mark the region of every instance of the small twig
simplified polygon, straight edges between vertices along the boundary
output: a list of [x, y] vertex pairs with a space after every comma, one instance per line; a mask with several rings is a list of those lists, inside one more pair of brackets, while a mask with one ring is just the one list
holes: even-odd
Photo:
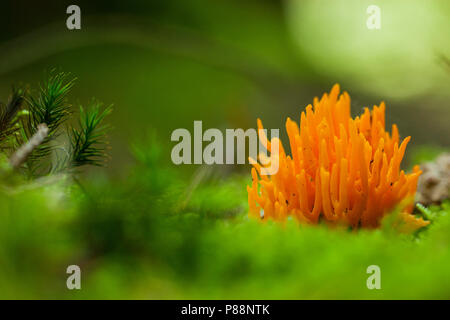
[[24, 163], [35, 148], [42, 144], [48, 135], [49, 130], [46, 124], [43, 123], [38, 125], [36, 133], [12, 155], [10, 159], [10, 165], [15, 169], [20, 167]]
[[212, 172], [211, 167], [212, 166], [207, 166], [203, 165], [195, 172], [190, 184], [185, 192], [183, 202], [181, 202], [177, 209], [183, 210], [188, 205], [193, 193], [201, 183], [203, 181], [210, 176]]

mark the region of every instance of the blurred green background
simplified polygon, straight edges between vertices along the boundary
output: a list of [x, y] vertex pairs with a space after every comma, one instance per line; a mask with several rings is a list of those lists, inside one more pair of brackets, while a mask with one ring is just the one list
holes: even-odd
[[[298, 230], [297, 226], [262, 225], [248, 221], [245, 186], [250, 180], [248, 166], [241, 166], [243, 174], [235, 175], [233, 169], [227, 181], [210, 180], [195, 186], [196, 176], [205, 174], [195, 166], [175, 167], [170, 161], [170, 135], [177, 127], [192, 129], [194, 120], [204, 120], [203, 128], [254, 128], [259, 116], [267, 128], [280, 128], [284, 140], [284, 123], [288, 116], [297, 120], [304, 107], [337, 83], [352, 96], [352, 113], [358, 114], [366, 107], [385, 101], [387, 124], [397, 123], [402, 136], [413, 136], [408, 150], [422, 147], [444, 149], [450, 148], [450, 66], [447, 61], [450, 57], [450, 2], [445, 0], [422, 1], [354, 0], [278, 0], [62, 1], [3, 0], [0, 6], [0, 98], [6, 101], [12, 84], [36, 86], [51, 68], [69, 72], [79, 80], [69, 96], [72, 103], [86, 105], [92, 96], [115, 107], [110, 119], [114, 128], [110, 134], [112, 148], [108, 168], [91, 170], [97, 178], [82, 180], [83, 189], [57, 185], [12, 195], [0, 193], [0, 297], [13, 298], [289, 298], [449, 298], [450, 286], [448, 268], [450, 264], [449, 207], [433, 208], [433, 217], [440, 221], [421, 234], [407, 237], [392, 234], [389, 229], [355, 234], [321, 227]], [[65, 289], [65, 266], [78, 263], [83, 270], [83, 290], [76, 292]], [[365, 287], [366, 267], [375, 263], [381, 266], [384, 273], [383, 291], [370, 291]], [[82, 14], [82, 30], [70, 31], [66, 29], [66, 7], [78, 3]], [[370, 30], [366, 28], [367, 8], [371, 3], [381, 7], [381, 30]]]
[[91, 96], [115, 105], [112, 158], [110, 166], [116, 169], [128, 162], [128, 143], [131, 138], [141, 136], [151, 128], [155, 128], [163, 141], [170, 141], [170, 134], [176, 127], [192, 128], [194, 120], [204, 120], [204, 127], [235, 128], [255, 127], [255, 117], [260, 117], [268, 128], [283, 128], [287, 116], [298, 119], [301, 110], [317, 96], [328, 90], [337, 82], [351, 94], [353, 114], [359, 114], [363, 107], [386, 101], [388, 123], [398, 123], [402, 136], [413, 135], [411, 147], [426, 144], [448, 147], [450, 107], [448, 101], [450, 93], [449, 66], [443, 62], [442, 57], [449, 57], [450, 3], [444, 0], [422, 1], [376, 1], [381, 9], [381, 30], [368, 30], [366, 8], [374, 1], [251, 1], [181, 1], [77, 1], [82, 13], [82, 30], [69, 32], [66, 27], [66, 9], [71, 1], [2, 1], [0, 39], [0, 96], [6, 99], [12, 84], [25, 83], [34, 85], [44, 78], [44, 71], [54, 67], [70, 72], [80, 80], [72, 94], [75, 102], [86, 103]]

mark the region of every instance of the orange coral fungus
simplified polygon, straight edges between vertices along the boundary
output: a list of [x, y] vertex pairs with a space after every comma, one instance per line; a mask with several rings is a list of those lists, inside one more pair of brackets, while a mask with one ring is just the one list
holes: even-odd
[[[313, 104], [307, 106], [305, 111], [300, 114], [300, 129], [296, 122], [288, 118], [286, 124], [292, 156], [287, 156], [280, 142], [278, 153], [270, 155], [271, 159], [279, 161], [279, 171], [271, 176], [261, 174], [267, 159], [262, 154], [258, 157], [260, 164], [253, 160], [252, 177], [252, 185], [247, 187], [250, 216], [281, 221], [291, 215], [304, 223], [317, 223], [321, 216], [327, 222], [355, 227], [377, 227], [383, 215], [401, 203], [408, 202], [401, 209], [400, 219], [413, 230], [429, 224], [427, 220], [417, 219], [410, 213], [413, 207], [413, 199], [421, 171], [417, 165], [409, 175], [399, 168], [410, 136], [399, 143], [399, 133], [396, 125], [392, 125], [392, 135], [385, 131], [385, 106], [383, 102], [370, 111], [367, 107], [361, 116], [353, 119], [350, 114], [350, 97], [346, 91], [339, 95], [339, 86], [335, 85], [329, 94], [324, 94], [321, 99], [315, 98]], [[259, 130], [260, 141], [270, 153], [271, 145], [263, 131]], [[258, 118], [258, 127], [262, 130], [262, 123]]]

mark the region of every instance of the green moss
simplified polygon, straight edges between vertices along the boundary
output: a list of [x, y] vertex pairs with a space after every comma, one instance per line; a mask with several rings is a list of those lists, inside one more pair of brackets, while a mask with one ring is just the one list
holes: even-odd
[[[352, 232], [338, 228], [333, 229], [325, 226], [298, 226], [293, 220], [284, 225], [269, 222], [264, 224], [248, 219], [245, 187], [249, 180], [248, 176], [235, 176], [221, 181], [206, 179], [190, 192], [190, 196], [186, 199], [186, 191], [191, 186], [189, 177], [182, 176], [177, 169], [165, 166], [159, 159], [155, 150], [147, 146], [137, 148], [138, 162], [125, 179], [113, 180], [98, 177], [81, 182], [82, 188], [67, 179], [48, 184], [36, 184], [32, 187], [0, 191], [0, 274], [1, 298], [188, 298], [311, 299], [440, 298], [449, 298], [450, 286], [448, 267], [450, 263], [450, 203], [427, 208], [426, 212], [432, 223], [424, 230], [414, 235], [400, 235], [386, 228], [373, 231], [363, 230]], [[78, 264], [82, 271], [82, 290], [69, 292], [65, 286], [67, 265]], [[370, 290], [366, 288], [367, 267], [374, 264], [381, 267], [381, 290]]]

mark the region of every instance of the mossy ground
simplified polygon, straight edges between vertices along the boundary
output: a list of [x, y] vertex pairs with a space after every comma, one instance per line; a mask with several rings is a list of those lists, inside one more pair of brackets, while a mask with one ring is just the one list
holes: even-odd
[[[214, 299], [450, 299], [450, 204], [429, 208], [428, 217], [433, 222], [426, 229], [412, 235], [400, 235], [387, 225], [377, 230], [350, 231], [321, 225], [312, 227], [298, 226], [295, 222], [262, 224], [248, 219], [245, 187], [250, 177], [244, 174], [203, 183], [188, 195], [189, 183], [177, 168], [165, 167], [159, 159], [160, 149], [135, 149], [137, 164], [124, 178], [116, 180], [101, 176], [76, 183], [69, 177], [62, 177], [49, 184], [38, 182], [27, 188], [1, 190], [0, 198], [0, 298], [64, 298]], [[69, 291], [66, 287], [66, 267], [73, 264], [80, 265], [82, 272], [82, 289]], [[369, 290], [365, 284], [369, 275], [365, 272], [369, 265], [378, 265], [381, 269], [381, 290]]]

